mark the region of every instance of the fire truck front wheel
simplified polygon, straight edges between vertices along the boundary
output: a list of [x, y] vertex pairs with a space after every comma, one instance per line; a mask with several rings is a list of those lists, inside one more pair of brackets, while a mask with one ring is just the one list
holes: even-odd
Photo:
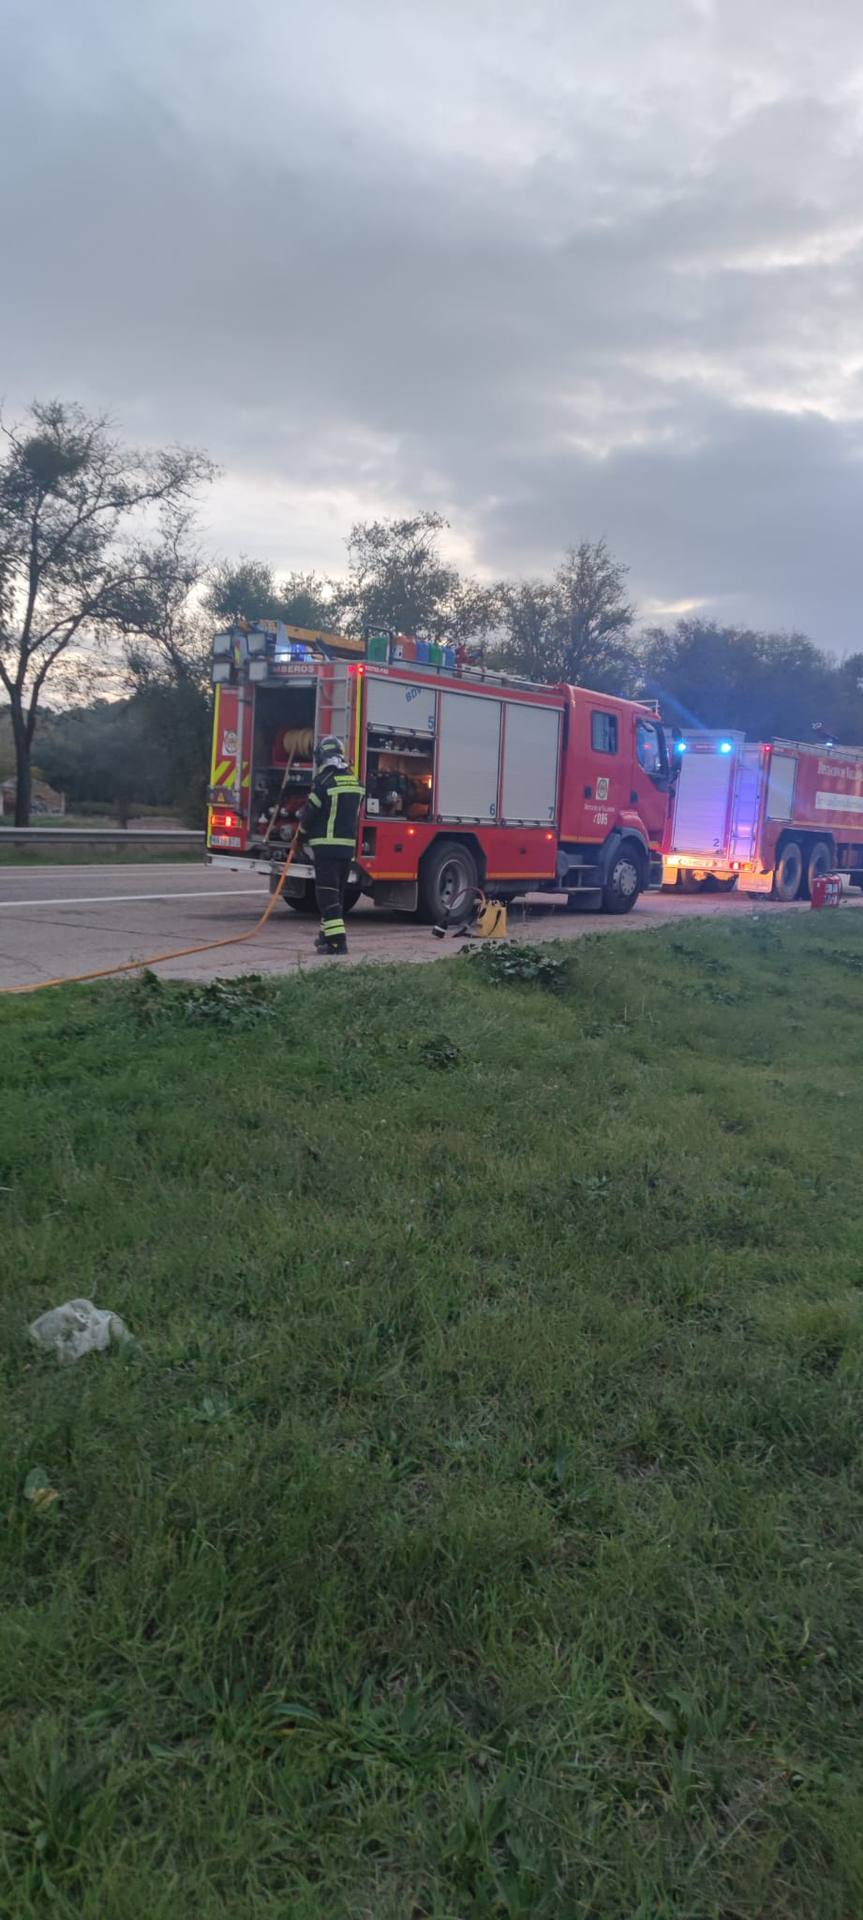
[[635, 905], [642, 887], [644, 862], [639, 848], [633, 842], [625, 842], [612, 854], [602, 895], [602, 910], [607, 913], [620, 915], [629, 912]]
[[452, 907], [477, 890], [479, 877], [476, 859], [470, 847], [456, 840], [445, 840], [434, 845], [423, 861], [420, 883], [420, 912], [423, 919], [434, 924], [445, 923]]
[[795, 840], [788, 840], [783, 845], [778, 857], [774, 875], [773, 888], [773, 896], [784, 903], [794, 901], [800, 893], [804, 872], [803, 854], [799, 845]]

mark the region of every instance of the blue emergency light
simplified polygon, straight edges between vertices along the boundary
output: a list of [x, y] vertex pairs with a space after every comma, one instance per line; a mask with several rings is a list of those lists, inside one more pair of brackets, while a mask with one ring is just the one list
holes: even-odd
[[281, 641], [277, 638], [274, 651], [277, 660], [289, 659], [295, 661], [305, 661], [315, 658], [312, 649], [304, 643], [292, 641], [288, 642]]
[[720, 743], [719, 750], [721, 754], [730, 754], [732, 750], [732, 743], [728, 741], [724, 741]]

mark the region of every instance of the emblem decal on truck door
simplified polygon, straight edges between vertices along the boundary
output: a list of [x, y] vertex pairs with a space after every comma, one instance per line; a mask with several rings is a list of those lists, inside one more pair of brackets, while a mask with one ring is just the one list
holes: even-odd
[[596, 781], [596, 798], [598, 802], [607, 802], [609, 795], [609, 779], [606, 777], [599, 777]]

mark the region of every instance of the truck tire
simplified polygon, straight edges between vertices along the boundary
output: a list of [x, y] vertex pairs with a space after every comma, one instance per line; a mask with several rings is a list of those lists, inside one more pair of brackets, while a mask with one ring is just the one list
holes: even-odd
[[[314, 883], [307, 881], [303, 894], [294, 896], [285, 894], [281, 896], [284, 905], [294, 911], [304, 915], [314, 915], [318, 912]], [[361, 896], [361, 888], [356, 884], [351, 884], [346, 889], [344, 901], [344, 912], [347, 916], [354, 910]]]
[[[282, 905], [293, 911], [305, 915], [314, 915], [317, 910], [314, 885], [313, 881], [307, 881], [302, 892], [298, 894], [290, 894], [283, 892], [281, 896]], [[275, 890], [271, 885], [271, 891]]]
[[643, 862], [638, 848], [630, 841], [622, 844], [612, 854], [602, 894], [602, 911], [610, 914], [621, 915], [632, 910], [642, 889]]
[[773, 884], [773, 897], [784, 902], [791, 902], [798, 898], [804, 878], [804, 865], [802, 852], [799, 843], [790, 839], [783, 846], [776, 865]]
[[457, 840], [444, 840], [434, 845], [423, 862], [420, 880], [420, 916], [432, 924], [444, 923], [454, 902], [476, 890], [480, 881], [475, 857], [470, 847]]
[[833, 870], [833, 850], [828, 842], [821, 840], [813, 843], [808, 858], [805, 881], [805, 897], [811, 897], [812, 884], [816, 879], [824, 877]]

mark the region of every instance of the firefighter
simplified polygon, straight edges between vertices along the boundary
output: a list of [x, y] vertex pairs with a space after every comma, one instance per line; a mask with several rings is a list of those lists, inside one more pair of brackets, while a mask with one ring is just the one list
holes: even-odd
[[330, 954], [347, 954], [347, 945], [344, 920], [344, 902], [347, 883], [356, 848], [359, 812], [364, 789], [346, 762], [342, 741], [334, 736], [324, 736], [314, 749], [315, 775], [307, 800], [298, 818], [298, 835], [307, 843], [314, 860], [316, 897], [321, 919], [321, 929], [315, 945], [317, 952]]

